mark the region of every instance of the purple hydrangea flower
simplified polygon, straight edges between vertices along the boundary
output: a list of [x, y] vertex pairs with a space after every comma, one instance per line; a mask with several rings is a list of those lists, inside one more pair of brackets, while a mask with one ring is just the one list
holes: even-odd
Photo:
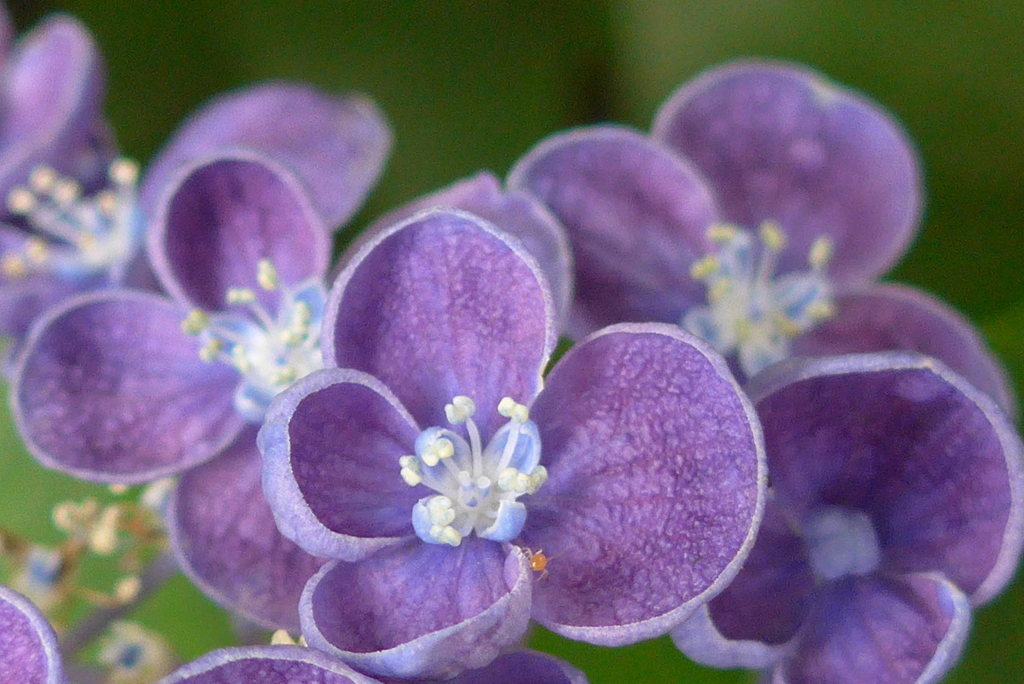
[[0, 681], [24, 684], [65, 684], [66, 681], [54, 631], [40, 611], [23, 596], [0, 584]]
[[[432, 210], [378, 233], [349, 259], [330, 292], [320, 343], [327, 369], [310, 374], [276, 396], [258, 437], [264, 460], [264, 490], [281, 531], [311, 554], [333, 559], [308, 582], [299, 607], [306, 641], [367, 672], [390, 677], [444, 677], [487, 663], [522, 637], [531, 616], [562, 635], [603, 645], [622, 645], [663, 634], [724, 586], [745, 556], [760, 514], [763, 480], [758, 426], [723, 359], [702, 342], [671, 325], [637, 324], [607, 328], [575, 347], [541, 380], [555, 341], [554, 306], [540, 268], [519, 242], [473, 214]], [[531, 571], [531, 554], [548, 559], [545, 574]]]
[[872, 284], [903, 254], [917, 227], [922, 207], [921, 173], [913, 148], [900, 126], [874, 103], [803, 68], [756, 60], [713, 69], [680, 88], [660, 109], [650, 136], [619, 126], [595, 126], [558, 134], [542, 142], [515, 165], [509, 176], [509, 188], [529, 191], [546, 204], [569, 231], [576, 263], [576, 287], [571, 330], [577, 337], [614, 322], [654, 320], [678, 324], [713, 343], [745, 377], [793, 354], [810, 355], [902, 349], [936, 355], [1012, 412], [1013, 398], [1004, 374], [970, 326], [946, 306], [915, 290]]
[[279, 534], [260, 489], [261, 460], [255, 444], [256, 430], [274, 393], [296, 378], [322, 366], [317, 335], [324, 307], [330, 236], [299, 177], [269, 157], [241, 149], [195, 160], [167, 179], [168, 192], [156, 202], [148, 244], [153, 269], [170, 298], [149, 292], [110, 290], [79, 295], [50, 310], [33, 328], [14, 372], [11, 409], [30, 453], [47, 466], [93, 481], [136, 483], [182, 473], [169, 505], [171, 543], [185, 572], [215, 600], [265, 626], [298, 628], [297, 603], [303, 584], [321, 564]]
[[787, 362], [772, 367], [754, 379], [748, 389], [762, 423], [771, 480], [764, 521], [753, 551], [731, 585], [672, 634], [678, 646], [696, 661], [715, 666], [768, 669], [769, 681], [779, 684], [923, 684], [937, 681], [956, 662], [967, 635], [971, 609], [990, 600], [1007, 584], [1018, 564], [1024, 535], [1024, 474], [1021, 442], [1009, 421], [989, 398], [935, 360], [903, 351]]

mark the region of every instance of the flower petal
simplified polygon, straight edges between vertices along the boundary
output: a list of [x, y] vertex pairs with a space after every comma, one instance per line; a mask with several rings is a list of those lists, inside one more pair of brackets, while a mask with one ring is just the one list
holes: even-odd
[[311, 646], [325, 651], [364, 671], [388, 677], [448, 678], [465, 669], [482, 667], [523, 637], [528, 623], [532, 579], [525, 553], [513, 546], [506, 552], [501, 544], [469, 536], [456, 548], [415, 541], [377, 553], [357, 563], [339, 562], [325, 566], [308, 584], [300, 605], [303, 633]]
[[764, 505], [765, 485], [764, 454], [754, 412], [729, 372], [725, 361], [703, 342], [673, 326], [661, 324], [626, 324], [607, 328], [570, 350], [548, 377], [546, 387], [530, 411], [541, 432], [542, 462], [551, 474], [546, 484], [525, 502], [530, 512], [522, 538], [530, 548], [541, 549], [549, 559], [547, 578], [536, 583], [534, 617], [550, 629], [571, 638], [614, 647], [663, 634], [728, 585], [751, 548]]
[[1007, 583], [1017, 565], [1024, 542], [1024, 450], [1013, 426], [991, 400], [933, 359], [909, 353], [892, 352], [816, 359], [780, 364], [761, 373], [747, 388], [761, 418], [775, 498], [797, 524], [821, 506], [837, 505], [869, 514], [881, 548], [883, 569], [900, 572], [941, 571], [967, 593], [976, 605], [987, 601]]
[[56, 634], [45, 618], [29, 600], [12, 590], [0, 585], [0, 681], [24, 684], [62, 684], [66, 681], [58, 648]]
[[159, 682], [163, 684], [293, 684], [380, 684], [378, 680], [372, 679], [354, 671], [344, 664], [314, 649], [295, 646], [268, 646], [242, 647], [215, 650], [180, 668]]
[[179, 481], [169, 507], [168, 525], [172, 547], [181, 568], [206, 594], [225, 607], [269, 629], [285, 628], [296, 633], [299, 628], [297, 607], [304, 585], [323, 564], [322, 560], [309, 556], [279, 533], [261, 487], [262, 461], [256, 447], [256, 430], [250, 427], [220, 457], [186, 472]]
[[425, 489], [407, 486], [400, 476], [399, 458], [412, 452], [419, 428], [397, 400], [378, 380], [354, 370], [326, 369], [302, 378], [275, 398], [259, 434], [258, 445], [264, 457], [263, 489], [282, 533], [313, 555], [352, 561], [412, 535], [411, 510]]
[[459, 394], [473, 398], [478, 408], [474, 418], [486, 440], [504, 420], [497, 412], [498, 402], [506, 395], [527, 406], [540, 388], [541, 374], [555, 343], [552, 299], [536, 263], [518, 243], [476, 216], [456, 211], [437, 211], [421, 214], [382, 233], [360, 249], [340, 274], [331, 291], [325, 316], [321, 346], [326, 366], [351, 367], [372, 374], [390, 388], [422, 427], [447, 425], [443, 407]]
[[583, 673], [568, 663], [553, 656], [535, 651], [524, 650], [503, 654], [484, 668], [468, 671], [452, 680], [446, 680], [452, 684], [587, 684], [587, 679]]
[[968, 600], [956, 586], [939, 575], [922, 574], [899, 577], [872, 575], [844, 580], [827, 586], [816, 599], [797, 645], [786, 662], [780, 666], [773, 680], [777, 684], [858, 684], [864, 682], [885, 682], [895, 684], [931, 684], [940, 680], [958, 659], [969, 629], [970, 609]]
[[209, 459], [234, 440], [244, 424], [232, 406], [232, 394], [239, 377], [230, 367], [200, 361], [196, 340], [180, 331], [182, 312], [170, 301], [152, 294], [110, 291], [76, 296], [45, 315], [33, 329], [15, 369], [12, 387], [12, 407], [20, 433], [31, 453], [45, 465], [94, 482], [140, 483], [181, 471]]
[[142, 206], [149, 207], [155, 202], [177, 167], [191, 158], [227, 148], [245, 148], [270, 156], [291, 169], [300, 179], [326, 225], [332, 227], [342, 224], [357, 210], [381, 173], [391, 145], [391, 134], [383, 115], [372, 101], [362, 95], [332, 96], [300, 83], [275, 82], [254, 86], [220, 96], [208, 102], [180, 127], [152, 164], [140, 193]]
[[898, 123], [889, 114], [863, 96], [833, 84], [814, 72], [789, 64], [749, 61], [712, 69], [682, 87], [661, 107], [652, 134], [691, 160], [710, 181], [726, 219], [754, 229], [767, 219], [777, 221], [787, 233], [787, 249], [779, 258], [780, 271], [805, 270], [810, 246], [818, 235], [829, 235], [836, 247], [828, 272], [840, 284], [863, 283], [887, 271], [905, 250], [917, 226], [921, 210], [921, 174], [913, 146]]
[[822, 356], [880, 351], [914, 351], [937, 358], [975, 386], [993, 397], [1010, 417], [1017, 416], [1016, 401], [1005, 371], [969, 321], [940, 301], [915, 288], [894, 284], [878, 284], [854, 293], [842, 295], [836, 299], [837, 315], [793, 341], [795, 355]]
[[231, 287], [247, 287], [268, 296], [257, 284], [257, 263], [262, 259], [270, 260], [284, 284], [295, 285], [311, 277], [322, 277], [326, 272], [330, 249], [328, 237], [305, 192], [293, 174], [270, 158], [254, 153], [235, 151], [197, 159], [169, 180], [167, 192], [157, 204], [148, 235], [149, 253], [154, 269], [168, 293], [183, 302], [206, 309], [223, 309], [226, 305], [226, 290]]
[[677, 323], [689, 305], [704, 298], [703, 284], [690, 276], [690, 265], [711, 248], [705, 231], [717, 219], [717, 210], [705, 181], [687, 162], [645, 136], [625, 128], [606, 126], [575, 130], [548, 138], [520, 159], [509, 174], [508, 187], [528, 191], [549, 207], [570, 234], [576, 267], [576, 295], [571, 330], [578, 338], [612, 322], [650, 320]]

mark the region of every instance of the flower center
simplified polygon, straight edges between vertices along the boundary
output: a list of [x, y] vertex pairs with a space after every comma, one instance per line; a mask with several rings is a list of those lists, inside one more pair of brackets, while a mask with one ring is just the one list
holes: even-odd
[[265, 291], [280, 291], [277, 314], [273, 317], [260, 303], [256, 291], [250, 288], [229, 288], [226, 301], [241, 308], [223, 313], [210, 314], [200, 309], [193, 309], [182, 322], [182, 328], [186, 333], [199, 337], [201, 344], [199, 355], [204, 361], [225, 363], [238, 370], [244, 378], [234, 394], [234, 405], [239, 414], [251, 422], [261, 423], [272, 399], [296, 380], [324, 367], [318, 339], [327, 294], [323, 284], [316, 280], [305, 281], [293, 289], [282, 285], [272, 264], [267, 260], [258, 261], [257, 283]]
[[759, 229], [760, 251], [755, 255], [755, 238], [751, 231], [727, 225], [715, 225], [709, 229], [708, 236], [718, 247], [717, 252], [698, 261], [691, 267], [691, 275], [706, 284], [708, 305], [693, 307], [683, 317], [681, 326], [708, 341], [722, 354], [738, 353], [741, 368], [749, 376], [789, 356], [791, 339], [808, 330], [819, 322], [834, 315], [831, 288], [824, 271], [832, 252], [832, 241], [823, 235], [813, 242], [808, 255], [809, 270], [774, 277], [778, 256], [785, 244], [785, 234], [775, 222], [765, 221]]
[[134, 253], [141, 239], [142, 223], [138, 215], [136, 185], [139, 167], [130, 160], [118, 159], [111, 163], [108, 172], [109, 186], [89, 197], [82, 197], [80, 185], [73, 179], [60, 176], [48, 167], [37, 167], [30, 175], [28, 186], [15, 187], [7, 196], [7, 206], [12, 213], [22, 217], [35, 234], [17, 245], [4, 249], [0, 255], [0, 274], [9, 279], [21, 279], [36, 273], [49, 273], [65, 279], [81, 279], [123, 267]]
[[803, 526], [803, 536], [808, 548], [811, 567], [816, 576], [824, 580], [832, 580], [848, 575], [862, 575], [874, 571], [880, 563], [881, 553], [877, 535], [871, 520], [865, 512], [838, 506], [826, 506], [812, 513]]
[[415, 454], [400, 458], [401, 476], [409, 486], [424, 485], [438, 493], [421, 499], [413, 506], [412, 521], [417, 536], [425, 542], [458, 546], [464, 537], [472, 532], [483, 538], [505, 542], [518, 536], [526, 520], [526, 506], [517, 500], [521, 495], [535, 493], [547, 479], [547, 470], [539, 464], [541, 447], [537, 425], [530, 420], [527, 408], [508, 397], [503, 398], [496, 409], [510, 421], [498, 429], [485, 448], [472, 417], [476, 409], [474, 402], [467, 396], [456, 396], [445, 408], [447, 420], [452, 426], [464, 424], [468, 439], [448, 428], [432, 427], [422, 432], [416, 440]]

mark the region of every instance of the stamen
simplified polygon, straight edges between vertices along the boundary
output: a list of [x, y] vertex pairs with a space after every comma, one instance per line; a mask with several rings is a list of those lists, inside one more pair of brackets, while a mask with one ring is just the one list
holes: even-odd
[[267, 291], [276, 290], [280, 283], [276, 269], [268, 259], [260, 259], [257, 264], [257, 281], [261, 288]]

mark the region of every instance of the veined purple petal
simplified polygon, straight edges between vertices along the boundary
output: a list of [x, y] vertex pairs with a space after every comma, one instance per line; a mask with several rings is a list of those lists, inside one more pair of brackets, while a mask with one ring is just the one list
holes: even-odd
[[220, 96], [208, 102], [180, 127], [152, 164], [141, 191], [141, 204], [147, 208], [155, 202], [177, 167], [191, 158], [225, 148], [247, 148], [270, 156], [291, 169], [300, 179], [327, 227], [343, 224], [359, 207], [381, 173], [391, 145], [391, 134], [384, 116], [371, 100], [361, 95], [333, 96], [299, 83], [272, 82], [246, 88]]
[[720, 357], [703, 342], [676, 327], [662, 324], [626, 324], [607, 328], [570, 350], [546, 379], [546, 388], [531, 408], [531, 418], [539, 426], [543, 447], [542, 462], [551, 474], [547, 484], [525, 501], [529, 511], [522, 541], [548, 556], [547, 577], [535, 584], [534, 617], [550, 629], [568, 637], [616, 647], [663, 634], [727, 586], [750, 551], [763, 510], [766, 477], [761, 436], [753, 410]]
[[54, 631], [40, 611], [25, 597], [0, 584], [0, 681], [22, 684], [64, 684], [66, 681]]
[[915, 288], [896, 284], [877, 284], [860, 291], [841, 295], [836, 300], [837, 315], [794, 340], [794, 355], [822, 356], [881, 351], [913, 351], [937, 358], [957, 373], [993, 398], [1010, 417], [1017, 416], [1016, 400], [1005, 371], [990, 351], [984, 341], [968, 320], [942, 302]]
[[264, 459], [263, 489], [282, 533], [312, 554], [352, 561], [413, 535], [411, 516], [413, 506], [423, 494], [423, 489], [407, 486], [400, 476], [399, 458], [411, 453], [420, 430], [392, 393], [377, 380], [359, 371], [326, 369], [302, 378], [274, 399], [257, 440]]
[[711, 182], [725, 219], [754, 229], [766, 220], [777, 220], [787, 235], [787, 247], [779, 261], [780, 271], [805, 270], [809, 248], [818, 235], [829, 235], [836, 249], [828, 271], [833, 280], [844, 285], [864, 283], [887, 271], [905, 250], [916, 229], [922, 207], [921, 173], [913, 146], [899, 124], [889, 114], [859, 94], [833, 84], [815, 72], [784, 63], [747, 61], [712, 69], [681, 87], [663, 106], [656, 118], [652, 134], [692, 161]]
[[549, 207], [568, 232], [573, 246], [577, 281], [571, 330], [578, 338], [612, 322], [652, 320], [675, 323], [692, 303], [703, 300], [704, 286], [690, 275], [690, 264], [710, 250], [706, 229], [718, 219], [715, 202], [703, 178], [688, 163], [646, 136], [625, 128], [604, 126], [574, 130], [546, 139], [519, 160], [508, 176], [509, 188], [528, 191]]
[[31, 453], [45, 465], [91, 481], [136, 484], [179, 472], [211, 458], [234, 440], [244, 423], [233, 408], [232, 394], [239, 375], [226, 365], [206, 363], [199, 359], [197, 340], [184, 334], [180, 328], [183, 312], [167, 299], [147, 293], [110, 291], [76, 296], [51, 311], [36, 324], [15, 367], [12, 388], [12, 408], [20, 433]]
[[953, 584], [940, 575], [921, 574], [904, 576], [872, 575], [848, 578], [828, 585], [818, 594], [796, 647], [774, 673], [773, 684], [855, 684], [882, 682], [889, 684], [932, 684], [940, 680], [958, 659], [969, 629], [970, 607], [966, 596]]
[[245, 287], [267, 296], [257, 284], [257, 263], [262, 259], [270, 260], [283, 284], [294, 285], [311, 277], [322, 277], [326, 272], [330, 249], [329, 240], [319, 217], [298, 180], [292, 173], [269, 157], [250, 152], [235, 150], [198, 158], [177, 175], [169, 177], [166, 192], [157, 203], [148, 236], [149, 255], [162, 284], [171, 295], [189, 304], [208, 309], [224, 309], [227, 288]]
[[523, 637], [528, 623], [532, 576], [526, 556], [520, 549], [469, 536], [456, 548], [417, 541], [378, 552], [358, 563], [338, 562], [328, 565], [310, 581], [299, 605], [304, 635], [311, 646], [329, 652], [361, 670], [387, 677], [448, 678], [463, 670], [484, 666]]
[[1021, 442], [1009, 420], [990, 399], [935, 360], [910, 353], [892, 352], [795, 361], [768, 368], [747, 387], [761, 418], [776, 501], [798, 525], [822, 506], [839, 506], [868, 513], [878, 536], [884, 570], [901, 572], [940, 571], [959, 586], [977, 606], [1001, 591], [1017, 566], [1024, 541], [1024, 471]]
[[500, 229], [520, 239], [527, 250], [537, 261], [549, 284], [556, 307], [558, 320], [564, 323], [568, 315], [572, 296], [572, 253], [565, 230], [548, 210], [529, 194], [516, 190], [504, 192], [498, 179], [491, 173], [485, 171], [413, 201], [383, 216], [364, 232], [367, 239], [400, 222], [431, 208], [451, 208], [463, 210], [487, 220]]
[[276, 646], [266, 646], [227, 648], [213, 651], [180, 668], [160, 681], [159, 684], [380, 684], [379, 680], [373, 679], [356, 672], [343, 663], [314, 649], [295, 646]]
[[96, 171], [95, 133], [100, 125], [102, 100], [105, 90], [105, 71], [99, 52], [86, 28], [77, 20], [67, 15], [55, 15], [42, 22], [20, 40], [4, 61], [3, 76], [0, 82], [0, 198], [4, 200], [14, 186], [24, 182], [34, 167], [45, 164], [64, 174], [78, 178]]
[[456, 211], [431, 211], [385, 231], [363, 247], [340, 274], [331, 291], [323, 325], [321, 348], [326, 366], [350, 367], [370, 373], [391, 389], [421, 426], [447, 425], [443, 407], [457, 395], [470, 396], [478, 407], [474, 418], [485, 441], [504, 420], [497, 412], [497, 405], [505, 395], [527, 406], [539, 390], [542, 370], [556, 342], [551, 295], [535, 261], [515, 242], [476, 216]]
[[468, 671], [452, 680], [445, 680], [451, 684], [587, 684], [587, 679], [581, 671], [564, 661], [544, 653], [534, 651], [525, 650], [503, 654], [484, 668]]
[[284, 628], [296, 633], [299, 628], [297, 605], [305, 584], [323, 564], [322, 560], [310, 556], [279, 533], [261, 487], [262, 462], [256, 447], [256, 429], [250, 427], [220, 456], [185, 473], [179, 481], [169, 506], [168, 526], [172, 548], [181, 568], [206, 594], [225, 607], [269, 629]]

